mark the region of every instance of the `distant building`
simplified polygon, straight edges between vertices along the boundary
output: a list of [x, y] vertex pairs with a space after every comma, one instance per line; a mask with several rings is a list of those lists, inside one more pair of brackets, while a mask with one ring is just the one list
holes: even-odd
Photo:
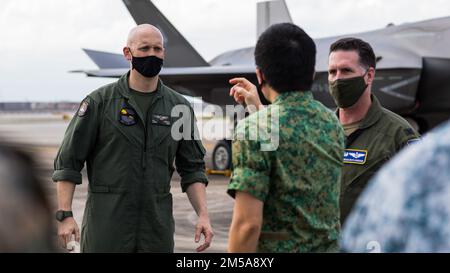
[[79, 104], [78, 102], [19, 102], [0, 102], [0, 112], [58, 112], [62, 111], [67, 112], [74, 112], [78, 108]]

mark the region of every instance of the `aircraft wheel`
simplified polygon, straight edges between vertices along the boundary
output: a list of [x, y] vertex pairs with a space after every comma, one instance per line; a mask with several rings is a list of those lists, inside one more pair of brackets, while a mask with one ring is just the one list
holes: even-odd
[[231, 149], [230, 144], [226, 141], [221, 140], [217, 143], [213, 151], [212, 157], [212, 161], [214, 169], [217, 170], [221, 170], [221, 171], [230, 169], [231, 165]]

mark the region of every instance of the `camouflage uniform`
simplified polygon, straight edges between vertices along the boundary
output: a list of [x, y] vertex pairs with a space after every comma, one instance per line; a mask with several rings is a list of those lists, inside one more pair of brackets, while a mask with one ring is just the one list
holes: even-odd
[[233, 145], [233, 175], [229, 185], [228, 193], [234, 198], [235, 191], [243, 191], [264, 202], [262, 231], [258, 246], [258, 252], [323, 252], [336, 251], [340, 229], [339, 218], [339, 203], [340, 179], [344, 146], [344, 132], [333, 112], [327, 109], [319, 102], [313, 99], [311, 92], [290, 92], [280, 94], [272, 105], [265, 109], [251, 115], [238, 124], [236, 133], [248, 132], [261, 116], [271, 117], [273, 108], [279, 109], [279, 147], [273, 151], [261, 151], [264, 140], [234, 140]]
[[407, 148], [389, 163], [375, 176], [361, 196], [347, 222], [343, 234], [342, 247], [345, 251], [364, 252], [450, 252], [450, 167], [450, 121], [426, 135], [421, 141]]

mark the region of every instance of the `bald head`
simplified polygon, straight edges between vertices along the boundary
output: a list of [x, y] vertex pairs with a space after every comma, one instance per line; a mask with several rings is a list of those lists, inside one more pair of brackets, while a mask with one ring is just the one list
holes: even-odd
[[164, 59], [165, 53], [164, 47], [163, 36], [160, 30], [154, 26], [149, 24], [143, 24], [135, 27], [131, 30], [128, 37], [127, 44], [123, 49], [124, 56], [127, 60], [131, 61], [133, 56], [138, 57], [155, 56]]
[[163, 36], [160, 30], [154, 26], [149, 24], [142, 24], [133, 28], [129, 33], [127, 41], [127, 46], [129, 47], [136, 46], [136, 44], [141, 42], [144, 40], [151, 40], [162, 45], [163, 45]]

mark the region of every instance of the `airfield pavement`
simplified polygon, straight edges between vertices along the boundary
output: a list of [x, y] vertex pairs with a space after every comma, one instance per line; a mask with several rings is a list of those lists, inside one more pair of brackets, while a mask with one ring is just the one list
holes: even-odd
[[[41, 169], [45, 183], [48, 195], [56, 212], [56, 184], [51, 181], [51, 177], [53, 170], [53, 162], [69, 121], [64, 119], [62, 114], [2, 114], [0, 116], [0, 137], [24, 145], [33, 151]], [[226, 190], [229, 178], [221, 175], [209, 175], [209, 185], [207, 189], [207, 203], [212, 226], [215, 234], [212, 244], [205, 252], [226, 252], [228, 232], [231, 219], [233, 204], [233, 199], [226, 194]], [[174, 200], [173, 205], [175, 224], [175, 252], [195, 252], [197, 245], [194, 241], [194, 228], [197, 217], [185, 194], [181, 192], [179, 175], [175, 173], [171, 182], [171, 191]], [[80, 228], [83, 216], [87, 192], [88, 183], [86, 173], [83, 169], [83, 184], [76, 188], [73, 204], [74, 216]], [[205, 159], [207, 167], [211, 166], [211, 154], [215, 144], [215, 141], [203, 141], [208, 154]]]

